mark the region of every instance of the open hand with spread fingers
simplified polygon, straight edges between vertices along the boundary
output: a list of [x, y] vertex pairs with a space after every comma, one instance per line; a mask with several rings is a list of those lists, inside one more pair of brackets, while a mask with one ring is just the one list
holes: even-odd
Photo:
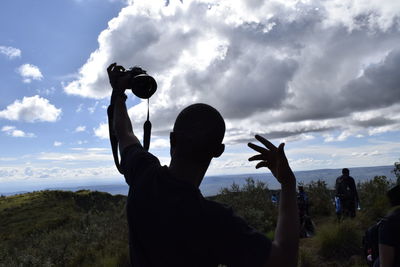
[[277, 147], [263, 137], [259, 135], [255, 135], [255, 138], [265, 146], [265, 148], [248, 142], [248, 146], [254, 150], [260, 153], [256, 155], [249, 158], [249, 161], [259, 161], [256, 166], [257, 169], [263, 167], [267, 167], [277, 179], [281, 184], [288, 184], [296, 182], [295, 177], [289, 165], [288, 161], [284, 152], [284, 143], [282, 143]]

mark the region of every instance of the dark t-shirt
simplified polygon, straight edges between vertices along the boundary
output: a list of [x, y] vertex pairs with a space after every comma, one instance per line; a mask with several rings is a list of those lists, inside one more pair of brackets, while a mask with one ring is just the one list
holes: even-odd
[[133, 145], [123, 150], [121, 165], [124, 171], [126, 182], [130, 185], [127, 207], [128, 222], [130, 235], [130, 253], [133, 266], [217, 266], [223, 264], [230, 266], [262, 266], [270, 254], [271, 241], [262, 234], [252, 228], [242, 219], [234, 214], [230, 208], [204, 198], [195, 186], [178, 180], [171, 176], [167, 167], [162, 167], [156, 157], [146, 151], [139, 145]]
[[400, 209], [397, 209], [396, 211], [386, 216], [379, 227], [379, 242], [380, 244], [384, 244], [395, 248], [395, 262], [394, 266], [400, 266]]
[[358, 196], [356, 187], [355, 182], [353, 177], [346, 175], [342, 175], [336, 179], [335, 190], [336, 188], [336, 196], [338, 196], [341, 200], [342, 201], [358, 201]]

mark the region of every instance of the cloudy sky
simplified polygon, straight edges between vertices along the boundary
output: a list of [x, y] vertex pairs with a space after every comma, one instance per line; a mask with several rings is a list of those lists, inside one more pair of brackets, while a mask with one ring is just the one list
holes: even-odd
[[[246, 0], [241, 1], [73, 0], [53, 1], [5, 0], [0, 5], [0, 173], [0, 193], [25, 187], [63, 184], [80, 185], [94, 182], [105, 183], [121, 180], [113, 164], [108, 138], [106, 110], [111, 95], [105, 68], [114, 61], [126, 67], [140, 65], [158, 81], [159, 89], [149, 102], [153, 127], [151, 152], [159, 156], [163, 165], [169, 162], [168, 134], [179, 111], [187, 105], [197, 102], [208, 103], [217, 108], [226, 120], [226, 153], [212, 164], [208, 175], [254, 172], [254, 166], [246, 161], [252, 153], [246, 146], [256, 132], [277, 143], [286, 142], [287, 154], [294, 170], [389, 165], [400, 159], [400, 2], [389, 0], [356, 0], [274, 1]], [[135, 131], [141, 140], [147, 105], [130, 94], [127, 103]]]

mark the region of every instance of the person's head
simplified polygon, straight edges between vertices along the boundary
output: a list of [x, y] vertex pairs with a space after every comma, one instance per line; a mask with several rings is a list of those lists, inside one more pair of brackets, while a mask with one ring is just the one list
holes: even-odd
[[396, 185], [387, 192], [387, 196], [391, 205], [394, 206], [400, 205], [400, 185]]
[[299, 187], [298, 185], [298, 188], [299, 192], [303, 192], [304, 191], [304, 187], [300, 185]]
[[342, 174], [345, 175], [349, 175], [350, 173], [349, 169], [347, 168], [343, 168], [342, 170]]
[[225, 132], [225, 123], [220, 113], [214, 108], [206, 104], [198, 103], [189, 106], [182, 110], [176, 119], [173, 130], [170, 135], [171, 149], [171, 157], [200, 162], [206, 162], [210, 160], [214, 157], [218, 157], [224, 152], [224, 146], [222, 143]]

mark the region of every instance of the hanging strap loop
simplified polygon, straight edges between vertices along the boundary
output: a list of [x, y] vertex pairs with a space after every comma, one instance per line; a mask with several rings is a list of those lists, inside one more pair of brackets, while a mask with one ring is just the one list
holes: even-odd
[[[107, 109], [108, 120], [109, 132], [109, 137], [111, 145], [114, 162], [118, 170], [121, 174], [124, 174], [120, 165], [120, 163], [118, 153], [118, 140], [113, 128], [113, 122], [114, 104], [110, 104], [108, 108]], [[143, 146], [146, 151], [148, 151], [150, 146], [150, 142], [151, 132], [152, 125], [149, 119], [149, 98], [147, 102], [148, 107], [147, 112], [147, 119], [144, 124], [143, 127]]]

